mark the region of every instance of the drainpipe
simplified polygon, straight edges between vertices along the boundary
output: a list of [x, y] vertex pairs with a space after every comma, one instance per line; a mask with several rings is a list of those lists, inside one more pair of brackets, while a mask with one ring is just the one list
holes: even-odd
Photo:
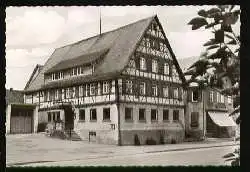
[[204, 122], [205, 118], [205, 101], [204, 94], [205, 96], [203, 89], [202, 92], [202, 99], [203, 103], [202, 101], [203, 105], [203, 137], [205, 140], [205, 125], [204, 127], [205, 124], [205, 120]]
[[115, 82], [115, 87], [116, 101], [117, 105], [118, 117], [118, 128], [117, 126], [118, 132], [118, 146], [121, 146], [121, 138], [120, 123], [120, 105], [119, 98], [120, 100], [119, 96], [119, 92], [118, 79], [116, 79]]

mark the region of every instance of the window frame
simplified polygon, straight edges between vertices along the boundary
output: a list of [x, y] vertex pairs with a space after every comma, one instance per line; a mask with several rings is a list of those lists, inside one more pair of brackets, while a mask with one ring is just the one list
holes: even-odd
[[177, 88], [173, 88], [173, 97], [174, 99], [178, 99], [179, 97], [179, 91], [178, 93], [179, 89], [178, 91], [179, 88], [175, 87]]
[[[192, 90], [192, 102], [198, 102], [199, 98], [199, 91], [197, 90]], [[194, 92], [197, 92], [197, 100], [194, 100]]]
[[[146, 122], [146, 109], [144, 108], [139, 108], [138, 121], [141, 122]], [[141, 119], [141, 110], [143, 113], [143, 119]]]
[[158, 96], [158, 89], [157, 85], [153, 85], [152, 88], [153, 97], [154, 95], [155, 97]]
[[169, 75], [170, 73], [170, 67], [168, 63], [164, 63], [164, 73], [165, 75]]
[[110, 91], [110, 86], [108, 81], [104, 81], [103, 84], [103, 94], [108, 94]]
[[140, 57], [140, 70], [145, 70], [143, 71], [147, 70], [146, 63], [146, 59], [144, 57]]
[[[151, 109], [151, 117], [150, 115], [151, 119], [151, 122], [157, 122], [158, 120], [158, 110], [156, 109]], [[155, 119], [151, 118], [154, 116], [152, 115], [155, 115]], [[155, 114], [152, 113], [155, 112]]]
[[[168, 86], [164, 86], [163, 89], [163, 97], [165, 98], [169, 97], [169, 87]], [[167, 93], [167, 94], [166, 95], [166, 93]]]
[[139, 91], [140, 95], [145, 95], [146, 93], [146, 83], [145, 82], [141, 82], [140, 85], [140, 93]]
[[126, 93], [129, 94], [133, 94], [133, 81], [131, 80], [126, 80], [126, 84], [125, 82], [126, 88]]
[[[169, 109], [163, 109], [163, 118], [163, 122], [169, 122]], [[166, 120], [164, 116], [167, 115], [167, 119]], [[164, 112], [167, 112], [167, 114], [165, 113]]]
[[158, 73], [159, 72], [158, 61], [154, 59], [152, 59], [152, 72], [154, 73]]
[[[125, 122], [132, 122], [133, 120], [133, 108], [129, 107], [125, 107], [125, 113], [124, 114]], [[126, 118], [127, 113], [126, 112], [128, 109], [130, 113], [130, 118], [128, 118], [130, 119]]]
[[214, 93], [215, 92], [211, 91], [209, 93], [209, 102], [212, 102], [210, 103], [214, 102]]
[[[85, 122], [86, 118], [86, 116], [85, 109], [79, 109], [79, 121], [81, 122]], [[84, 117], [85, 118], [82, 118], [82, 114]], [[83, 114], [81, 113], [84, 112]]]
[[[97, 120], [97, 110], [95, 108], [91, 108], [93, 109], [90, 109], [90, 122], [96, 122]], [[95, 119], [93, 119], [93, 110], [95, 113]]]
[[[90, 96], [91, 96], [95, 95], [96, 91], [96, 85], [93, 83], [90, 84], [90, 90], [89, 88], [90, 92], [89, 91]], [[93, 91], [93, 92], [92, 93], [92, 91]]]
[[[173, 109], [173, 122], [179, 122], [180, 121], [179, 117], [180, 119], [179, 115], [179, 110], [175, 109], [174, 111]], [[176, 115], [175, 117], [176, 114], [178, 118], [176, 119], [175, 120]], [[178, 112], [178, 113], [174, 113], [177, 112]]]
[[[106, 122], [110, 122], [111, 120], [110, 112], [110, 108], [103, 108], [103, 121]], [[106, 118], [105, 115], [107, 115], [105, 111], [108, 110], [108, 114], [109, 118]], [[105, 118], [104, 119], [104, 117], [105, 117]]]

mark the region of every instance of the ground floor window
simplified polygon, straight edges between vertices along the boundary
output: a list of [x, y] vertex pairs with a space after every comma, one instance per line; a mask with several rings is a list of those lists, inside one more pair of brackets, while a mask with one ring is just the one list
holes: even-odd
[[134, 109], [130, 108], [125, 108], [125, 121], [132, 121], [133, 119], [132, 113], [133, 111], [132, 110]]
[[81, 121], [85, 121], [85, 109], [80, 109], [79, 112], [79, 120]]
[[173, 110], [173, 121], [179, 121], [179, 110]]
[[192, 112], [191, 115], [191, 127], [193, 128], [197, 128], [199, 123], [198, 120], [199, 122], [199, 113], [197, 112]]
[[60, 116], [60, 112], [58, 111], [54, 111], [56, 112], [48, 112], [48, 122], [53, 122], [60, 121], [61, 120]]
[[110, 108], [104, 108], [103, 111], [103, 121], [110, 121]]
[[155, 109], [151, 109], [151, 121], [157, 121], [157, 110]]
[[97, 120], [97, 116], [96, 109], [90, 109], [90, 121], [96, 121]]
[[168, 121], [169, 119], [169, 110], [168, 109], [164, 109], [163, 112], [163, 121]]
[[145, 109], [139, 109], [139, 121], [145, 121], [146, 120], [145, 113]]

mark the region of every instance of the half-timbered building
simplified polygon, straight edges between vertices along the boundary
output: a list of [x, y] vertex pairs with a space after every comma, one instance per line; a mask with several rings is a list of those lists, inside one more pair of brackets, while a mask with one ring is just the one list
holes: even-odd
[[[135, 137], [138, 137], [141, 144], [145, 144], [146, 140], [153, 139], [158, 143], [175, 141], [180, 143], [184, 138], [185, 128], [183, 87], [185, 79], [180, 68], [166, 36], [157, 16], [153, 16], [111, 31], [56, 49], [44, 65], [36, 68], [25, 88], [25, 102], [35, 104], [39, 107], [38, 123], [51, 122], [60, 119], [64, 122], [65, 130], [71, 128], [83, 139], [97, 142], [124, 145], [134, 144]], [[73, 105], [75, 114], [73, 115], [63, 108], [64, 105]]]

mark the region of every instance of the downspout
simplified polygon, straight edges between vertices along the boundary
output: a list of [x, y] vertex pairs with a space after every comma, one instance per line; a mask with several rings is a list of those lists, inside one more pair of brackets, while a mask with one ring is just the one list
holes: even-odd
[[121, 138], [120, 123], [120, 105], [119, 98], [120, 100], [119, 95], [119, 91], [118, 80], [116, 77], [115, 83], [115, 87], [116, 101], [117, 105], [118, 117], [118, 128], [117, 126], [118, 130], [118, 146], [121, 146]]
[[202, 101], [203, 107], [203, 139], [205, 139], [205, 125], [204, 127], [205, 124], [205, 120], [204, 122], [205, 118], [205, 101], [203, 100], [205, 100], [204, 96], [204, 92], [202, 89], [202, 99], [203, 103]]

